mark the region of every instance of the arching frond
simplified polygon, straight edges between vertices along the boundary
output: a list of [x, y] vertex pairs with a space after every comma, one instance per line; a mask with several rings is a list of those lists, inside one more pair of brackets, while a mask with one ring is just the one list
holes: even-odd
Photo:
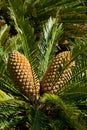
[[47, 118], [44, 113], [38, 110], [36, 110], [32, 107], [31, 106], [29, 113], [30, 129], [30, 130], [34, 130], [32, 129], [39, 130], [43, 130], [47, 128]]
[[22, 100], [10, 99], [8, 97], [8, 100], [6, 100], [7, 95], [5, 93], [2, 99], [5, 99], [1, 102], [0, 100], [0, 129], [7, 129], [5, 130], [13, 128], [11, 129], [17, 129], [17, 126], [21, 126], [20, 125], [23, 121], [24, 125], [26, 125], [26, 121], [28, 118], [28, 114], [26, 112], [28, 111], [29, 107], [26, 102], [20, 101]]
[[[64, 103], [63, 100], [61, 100], [62, 99], [55, 95], [49, 95], [49, 94], [45, 94], [41, 100], [41, 102], [45, 103], [45, 105], [47, 105], [48, 108], [48, 119], [50, 117], [50, 119], [52, 119], [52, 122], [51, 123], [55, 124], [53, 129], [55, 128], [56, 130], [58, 126], [57, 125], [59, 120], [60, 122], [63, 121], [63, 126], [65, 122], [65, 124], [67, 124], [73, 128], [75, 128], [76, 130], [79, 130], [80, 129], [80, 130], [85, 130], [87, 126], [85, 120], [83, 119], [83, 114], [85, 116], [85, 118], [87, 118], [86, 116], [87, 116], [87, 114], [80, 111], [74, 104], [71, 104], [71, 105], [67, 103]], [[83, 120], [84, 124], [83, 124], [80, 122], [80, 119], [81, 119], [81, 121]], [[62, 126], [61, 127], [59, 126], [60, 128], [59, 129], [63, 129]], [[53, 112], [53, 115], [52, 115], [52, 112]], [[57, 123], [56, 125], [55, 123]], [[79, 121], [78, 120], [79, 119]], [[60, 113], [61, 113], [61, 114]], [[51, 120], [50, 120], [51, 121]], [[53, 126], [53, 125], [52, 125]]]
[[34, 38], [35, 40], [34, 35], [34, 29], [30, 24], [29, 19], [25, 18], [26, 8], [26, 7], [23, 0], [22, 1], [20, 0], [18, 2], [14, 0], [15, 1], [9, 0], [8, 1], [10, 5], [10, 8], [13, 15], [12, 14], [15, 23], [15, 27], [18, 32], [20, 35], [21, 40], [22, 42], [22, 46], [24, 53], [27, 58], [29, 58], [29, 52], [32, 52], [34, 48], [32, 48], [34, 45]]
[[81, 102], [81, 103], [84, 102], [85, 102], [85, 107], [87, 108], [87, 103], [84, 101], [86, 101], [87, 97], [87, 52], [86, 54], [87, 50], [87, 41], [84, 37], [84, 39], [80, 39], [75, 41], [74, 43], [72, 55], [72, 60], [75, 60], [75, 66], [72, 72], [72, 77], [70, 81], [70, 83], [69, 81], [67, 85], [66, 83], [66, 85], [60, 93], [61, 97], [63, 97], [64, 100], [64, 97], [67, 101], [71, 101], [70, 100], [75, 102], [77, 104]]
[[49, 64], [51, 62], [55, 52], [56, 43], [57, 41], [60, 37], [63, 31], [62, 28], [62, 24], [59, 25], [57, 20], [54, 18], [49, 18], [48, 22], [46, 24], [43, 29], [43, 36], [41, 40], [41, 43], [39, 45], [39, 55], [38, 53], [39, 63], [38, 67], [39, 71], [38, 69], [39, 75], [39, 77], [42, 78], [42, 77], [46, 71]]

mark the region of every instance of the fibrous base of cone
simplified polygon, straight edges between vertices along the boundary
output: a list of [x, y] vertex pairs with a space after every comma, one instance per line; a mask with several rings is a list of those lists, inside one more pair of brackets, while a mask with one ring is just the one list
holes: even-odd
[[7, 66], [10, 73], [11, 77], [13, 81], [22, 93], [26, 96], [31, 100], [33, 100], [39, 96], [39, 92], [40, 88], [39, 82], [38, 80], [38, 84], [35, 85], [34, 80], [34, 78], [32, 74], [32, 70], [29, 62], [24, 55], [15, 50], [13, 51], [12, 52], [9, 57]]
[[53, 60], [51, 64], [48, 68], [48, 69], [45, 74], [43, 78], [42, 77], [41, 86], [41, 94], [45, 93], [56, 94], [57, 94], [60, 89], [64, 86], [65, 86], [67, 82], [71, 79], [72, 71], [72, 67], [75, 66], [75, 62], [71, 62], [69, 65], [70, 58], [71, 60], [71, 55], [70, 51], [64, 51], [66, 52], [62, 52], [57, 55]]

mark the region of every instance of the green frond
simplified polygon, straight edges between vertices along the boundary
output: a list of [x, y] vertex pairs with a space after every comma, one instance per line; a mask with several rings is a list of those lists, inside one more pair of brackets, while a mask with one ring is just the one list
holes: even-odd
[[14, 98], [10, 93], [7, 94], [1, 90], [0, 91], [0, 129], [6, 129], [6, 130], [10, 128], [16, 128], [17, 124], [19, 124], [23, 122], [24, 119], [26, 124], [26, 119], [28, 118], [26, 114], [26, 117], [25, 115], [27, 111], [28, 108], [29, 110], [29, 104], [28, 104], [25, 102], [21, 100], [15, 99]]
[[43, 36], [41, 40], [41, 43], [39, 45], [39, 56], [38, 54], [39, 60], [39, 65], [38, 67], [39, 71], [38, 69], [40, 80], [44, 74], [45, 73], [50, 62], [51, 62], [55, 52], [56, 44], [56, 43], [59, 39], [63, 31], [62, 28], [62, 24], [59, 25], [57, 20], [55, 18], [51, 18], [51, 16], [48, 21], [44, 27], [43, 30]]
[[79, 103], [79, 104], [83, 102], [85, 102], [85, 106], [84, 104], [83, 111], [85, 107], [87, 110], [87, 103], [84, 101], [86, 101], [87, 97], [87, 53], [86, 55], [87, 49], [87, 42], [86, 38], [82, 38], [84, 39], [79, 39], [75, 40], [73, 47], [72, 53], [72, 57], [71, 61], [75, 61], [75, 66], [73, 70], [72, 71], [72, 75], [71, 80], [68, 82], [69, 83], [64, 86], [66, 87], [63, 87], [59, 93], [60, 97], [68, 102], [72, 101], [73, 102], [78, 106], [78, 101]]
[[1, 129], [6, 129], [7, 130], [11, 128], [13, 129], [14, 127], [16, 129], [19, 124], [19, 127], [22, 123], [22, 121], [25, 125], [26, 123], [27, 118], [28, 120], [28, 115], [26, 113], [28, 112], [29, 108], [28, 104], [27, 103], [20, 100], [10, 99], [6, 101], [5, 99], [4, 102], [0, 102], [0, 118], [3, 120], [0, 120], [0, 129], [3, 128]]
[[[35, 22], [37, 28], [34, 29], [37, 30], [38, 33], [38, 30], [41, 30], [42, 26], [47, 20], [50, 16], [55, 17], [56, 17], [56, 13], [54, 12], [59, 12], [58, 16], [57, 16], [60, 22], [63, 23], [64, 23], [64, 31], [65, 29], [64, 33], [65, 39], [70, 38], [71, 36], [75, 38], [76, 37], [81, 37], [85, 35], [86, 36], [86, 31], [87, 29], [85, 25], [87, 23], [87, 21], [86, 10], [87, 10], [85, 5], [81, 2], [83, 1], [73, 0], [75, 1], [71, 0], [72, 1], [68, 0], [69, 1], [65, 0], [58, 1], [56, 0], [52, 1], [52, 0], [47, 1], [43, 0], [45, 1], [35, 1], [35, 3], [33, 3], [34, 11], [35, 9], [35, 15], [36, 13], [35, 17], [32, 17], [32, 14], [30, 20]], [[74, 25], [72, 24], [79, 24], [78, 32], [79, 32], [76, 36], [76, 27], [74, 31], [73, 27], [74, 29]], [[83, 26], [85, 26], [86, 30], [83, 28], [81, 31], [80, 28], [81, 24], [83, 24]], [[82, 32], [82, 35], [79, 33]], [[84, 33], [85, 31], [85, 34]]]
[[29, 118], [28, 116], [30, 123], [30, 130], [35, 130], [33, 129], [38, 130], [42, 130], [46, 129], [47, 125], [47, 118], [44, 113], [38, 110], [36, 110], [32, 107], [31, 106], [29, 113]]
[[[50, 116], [50, 120], [51, 118], [52, 120], [54, 123], [57, 122], [57, 124], [55, 126], [58, 124], [59, 119], [61, 121], [62, 119], [63, 123], [64, 126], [64, 123], [67, 124], [73, 128], [76, 128], [76, 130], [86, 130], [87, 124], [86, 126], [86, 121], [83, 119], [84, 113], [82, 112], [73, 104], [70, 105], [70, 104], [63, 102], [63, 100], [57, 96], [56, 95], [52, 95], [46, 94], [42, 97], [41, 102], [42, 102], [48, 105], [46, 106], [49, 106], [50, 104], [49, 110], [50, 108], [49, 112], [51, 113], [51, 115], [49, 114], [47, 115]], [[83, 125], [80, 121], [80, 118], [82, 122], [82, 118], [84, 123]], [[87, 118], [87, 114], [85, 112], [85, 118]], [[53, 111], [53, 116], [51, 117], [52, 114]], [[55, 127], [57, 128], [59, 126]], [[78, 120], [79, 118], [79, 122]], [[54, 122], [53, 120], [54, 119]]]
[[20, 100], [16, 99], [11, 95], [10, 90], [9, 90], [8, 94], [7, 94], [1, 90], [0, 91], [0, 129], [5, 129], [7, 130], [11, 128], [13, 129], [14, 127], [16, 130], [17, 125], [19, 125], [23, 122], [25, 124], [26, 124], [26, 120], [28, 120], [28, 115], [25, 113], [27, 112], [29, 108], [29, 104], [27, 102]]
[[22, 43], [22, 48], [26, 57], [29, 58], [29, 52], [32, 52], [32, 48], [34, 45], [34, 38], [35, 40], [34, 35], [34, 29], [30, 24], [29, 19], [25, 17], [26, 9], [26, 7], [23, 0], [15, 1], [16, 0], [12, 1], [14, 0], [8, 0], [10, 7], [10, 11], [11, 9], [13, 19], [15, 23], [15, 27], [18, 32], [20, 35], [20, 36]]

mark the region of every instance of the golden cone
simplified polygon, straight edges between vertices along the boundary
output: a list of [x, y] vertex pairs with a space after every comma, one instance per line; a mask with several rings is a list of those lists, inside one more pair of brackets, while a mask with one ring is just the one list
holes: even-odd
[[[70, 80], [72, 73], [72, 68], [75, 64], [75, 62], [71, 62], [68, 66], [68, 64], [71, 58], [71, 54], [70, 51], [66, 51], [59, 53], [53, 60], [53, 61], [49, 67], [48, 68], [48, 69], [45, 74], [43, 78], [42, 77], [41, 86], [41, 94], [45, 93], [56, 94], [59, 90], [61, 88]], [[65, 66], [65, 70], [64, 68]]]
[[9, 57], [7, 66], [10, 73], [11, 77], [14, 82], [19, 88], [19, 90], [31, 100], [36, 100], [34, 99], [38, 98], [39, 94], [40, 85], [38, 80], [37, 79], [35, 75], [33, 77], [32, 70], [30, 64], [26, 58], [25, 56], [18, 52], [19, 51], [14, 50], [14, 52], [13, 50]]

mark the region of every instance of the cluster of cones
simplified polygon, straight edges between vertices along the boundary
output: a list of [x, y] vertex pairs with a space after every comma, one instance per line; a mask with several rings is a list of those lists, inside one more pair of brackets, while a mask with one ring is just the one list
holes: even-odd
[[69, 51], [65, 51], [60, 53], [55, 57], [50, 65], [47, 70], [41, 81], [40, 82], [37, 76], [31, 66], [29, 62], [25, 56], [19, 52], [15, 50], [13, 51], [12, 51], [9, 57], [7, 67], [9, 71], [11, 77], [13, 81], [22, 93], [29, 98], [29, 100], [33, 101], [33, 100], [37, 99], [44, 93], [57, 94], [60, 88], [61, 88], [70, 80], [72, 73], [72, 69], [75, 64], [75, 62], [71, 62], [69, 65], [69, 61], [71, 60], [71, 52]]

